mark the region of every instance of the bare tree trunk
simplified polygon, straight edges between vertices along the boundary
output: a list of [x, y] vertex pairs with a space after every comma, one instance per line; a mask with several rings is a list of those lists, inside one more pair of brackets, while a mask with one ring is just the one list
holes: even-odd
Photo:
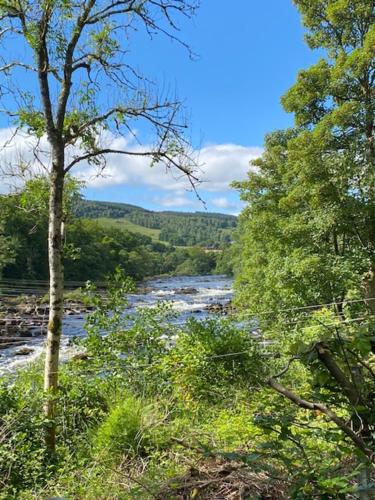
[[46, 401], [44, 410], [47, 421], [45, 436], [47, 449], [53, 453], [55, 449], [56, 439], [56, 424], [55, 419], [56, 400], [58, 384], [58, 370], [60, 341], [62, 330], [63, 308], [63, 239], [62, 235], [63, 225], [63, 220], [64, 154], [62, 150], [58, 155], [54, 155], [54, 159], [50, 179], [49, 220], [48, 242], [50, 285], [50, 305], [47, 340], [45, 364], [44, 389], [46, 396]]

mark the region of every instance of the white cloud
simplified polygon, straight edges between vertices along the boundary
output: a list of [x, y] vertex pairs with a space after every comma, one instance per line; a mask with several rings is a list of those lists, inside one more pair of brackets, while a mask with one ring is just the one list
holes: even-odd
[[[189, 183], [183, 174], [176, 169], [167, 171], [165, 167], [161, 165], [150, 166], [150, 159], [143, 157], [130, 157], [119, 155], [109, 155], [107, 161], [107, 166], [102, 177], [96, 177], [92, 168], [86, 165], [77, 169], [78, 175], [86, 179], [89, 187], [99, 188], [125, 184], [129, 186], [146, 186], [166, 190], [189, 188]], [[258, 147], [248, 147], [231, 144], [207, 146], [196, 152], [200, 166], [197, 172], [197, 176], [201, 182], [201, 188], [207, 191], [218, 192], [227, 189], [233, 180], [244, 180], [250, 167], [250, 161], [260, 156], [263, 151]]]
[[200, 153], [200, 159], [204, 165], [202, 169], [203, 171], [202, 179], [204, 189], [208, 191], [221, 191], [227, 189], [233, 180], [244, 180], [250, 168], [250, 161], [258, 157], [263, 153], [261, 147], [248, 147], [232, 144], [222, 144], [220, 145], [213, 145], [204, 147]]
[[[85, 163], [79, 164], [72, 170], [72, 174], [84, 180], [89, 188], [99, 189], [114, 186], [123, 185], [127, 187], [144, 186], [166, 191], [175, 191], [174, 195], [169, 195], [160, 201], [165, 206], [182, 206], [187, 204], [192, 206], [192, 202], [185, 195], [181, 195], [181, 191], [190, 187], [186, 177], [177, 170], [168, 170], [162, 165], [150, 166], [151, 162], [148, 157], [119, 155], [108, 155], [106, 168], [100, 177], [94, 167]], [[263, 149], [256, 147], [249, 147], [233, 144], [206, 145], [196, 153], [200, 167], [197, 175], [201, 182], [200, 189], [212, 192], [218, 192], [226, 191], [233, 180], [244, 180], [250, 167], [249, 162], [261, 154]], [[6, 143], [12, 135], [13, 129], [0, 129], [0, 146], [5, 143], [6, 147], [1, 149], [0, 158], [0, 168], [18, 163], [22, 160], [30, 165], [30, 171], [40, 170], [40, 166], [36, 160], [33, 151], [36, 141], [25, 134], [16, 136], [11, 144]], [[101, 139], [115, 149], [125, 148], [132, 151], [143, 151], [148, 148], [137, 145], [131, 137], [117, 138], [106, 132]], [[40, 144], [42, 151], [40, 158], [48, 165], [49, 161], [48, 146], [46, 139], [42, 139]], [[224, 198], [218, 197], [214, 205], [220, 208], [230, 208]], [[70, 155], [77, 153], [77, 149], [71, 149]], [[4, 176], [0, 183], [4, 186]]]
[[168, 195], [164, 197], [158, 197], [154, 198], [154, 202], [165, 208], [178, 208], [185, 207], [198, 208], [198, 201], [190, 199], [185, 195], [179, 194], [175, 194], [171, 195]]
[[[226, 196], [222, 196], [217, 198], [214, 198], [209, 201], [209, 206], [217, 209], [222, 210], [233, 215], [239, 215], [245, 205], [242, 201], [238, 200], [238, 195], [233, 200], [233, 191], [232, 194], [232, 199]], [[224, 193], [229, 193], [229, 191], [224, 191]]]
[[[33, 137], [24, 132], [18, 131], [14, 128], [4, 128], [0, 130], [0, 193], [3, 194], [17, 189], [29, 178], [37, 174], [45, 173], [49, 162], [49, 149], [47, 140], [43, 138], [38, 141]], [[38, 152], [38, 156], [35, 155], [37, 146]]]
[[235, 204], [231, 203], [229, 199], [225, 197], [218, 197], [220, 198], [215, 198], [211, 200], [211, 204], [218, 208], [227, 209], [234, 208]]

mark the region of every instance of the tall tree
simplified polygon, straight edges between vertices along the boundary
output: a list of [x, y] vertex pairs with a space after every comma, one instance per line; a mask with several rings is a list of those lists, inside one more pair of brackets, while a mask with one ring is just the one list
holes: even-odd
[[[298, 406], [323, 413], [336, 424], [366, 457], [374, 462], [375, 443], [372, 435], [375, 426], [373, 394], [375, 379], [369, 363], [374, 332], [375, 288], [375, 173], [374, 165], [375, 69], [375, 2], [367, 0], [295, 0], [308, 31], [307, 40], [310, 46], [325, 51], [325, 57], [308, 69], [299, 72], [296, 83], [282, 99], [284, 108], [295, 115], [295, 128], [272, 133], [267, 137], [263, 156], [255, 162], [248, 180], [237, 184], [247, 205], [241, 216], [237, 245], [239, 249], [236, 284], [238, 304], [258, 317], [262, 330], [272, 338], [274, 348], [294, 361], [269, 381], [271, 386]], [[296, 360], [309, 368], [309, 401], [281, 385], [276, 379], [289, 374], [289, 384], [298, 388], [298, 382], [290, 375]], [[347, 422], [338, 418], [339, 414], [348, 416]]]
[[[355, 236], [369, 259], [369, 268], [363, 282], [365, 294], [374, 296], [375, 287], [375, 208], [374, 201], [375, 179], [375, 86], [375, 2], [371, 0], [318, 0], [313, 2], [294, 0], [308, 29], [307, 40], [310, 47], [325, 49], [327, 56], [309, 69], [299, 73], [296, 83], [281, 100], [286, 110], [295, 114], [296, 125], [305, 129], [290, 146], [290, 151], [298, 170], [299, 179], [305, 176], [306, 181], [317, 185], [320, 190], [320, 201], [316, 195], [316, 201], [327, 210], [335, 206], [340, 219], [339, 232], [348, 237]], [[375, 305], [371, 301], [367, 303], [374, 313]], [[336, 245], [337, 236], [333, 236]], [[330, 202], [334, 198], [334, 206]]]
[[[4, 77], [1, 86], [4, 104], [3, 111], [16, 120], [19, 129], [35, 137], [33, 152], [37, 162], [47, 169], [49, 178], [49, 233], [50, 311], [45, 364], [46, 418], [50, 421], [46, 434], [47, 447], [52, 451], [55, 447], [55, 404], [58, 381], [58, 363], [63, 311], [63, 197], [65, 176], [76, 166], [84, 162], [102, 169], [108, 154], [147, 156], [152, 163], [162, 163], [168, 168], [176, 168], [185, 174], [194, 184], [193, 165], [184, 135], [185, 125], [180, 116], [181, 107], [179, 101], [161, 95], [127, 58], [132, 34], [142, 29], [149, 35], [163, 34], [177, 41], [175, 20], [179, 15], [190, 17], [196, 8], [194, 0], [87, 0], [80, 2], [49, 0], [6, 0], [0, 3], [1, 36], [3, 65], [0, 69]], [[143, 123], [147, 132], [153, 131], [156, 145], [148, 148], [139, 146], [136, 150], [127, 147], [129, 134], [135, 134], [134, 125]], [[15, 54], [18, 48], [24, 57], [21, 61]], [[43, 146], [45, 137], [48, 143], [48, 154]]]

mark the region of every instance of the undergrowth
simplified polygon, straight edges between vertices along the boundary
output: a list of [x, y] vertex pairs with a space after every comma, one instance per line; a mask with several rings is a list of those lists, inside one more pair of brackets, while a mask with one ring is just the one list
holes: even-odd
[[[53, 457], [45, 455], [43, 437], [44, 422], [43, 411], [42, 368], [41, 361], [18, 372], [16, 376], [2, 378], [0, 389], [0, 499], [43, 499], [56, 496], [79, 499], [223, 498], [269, 498], [339, 498], [350, 493], [356, 485], [354, 478], [357, 473], [351, 446], [343, 441], [333, 425], [303, 410], [287, 404], [264, 384], [267, 374], [278, 364], [245, 326], [241, 328], [229, 320], [213, 319], [202, 322], [190, 320], [182, 328], [169, 321], [170, 309], [164, 305], [140, 311], [137, 319], [132, 322], [122, 315], [125, 287], [118, 282], [106, 303], [91, 286], [89, 293], [96, 306], [86, 323], [88, 337], [79, 344], [85, 355], [74, 358], [62, 366], [59, 380], [57, 452]], [[297, 364], [290, 372], [290, 381], [303, 389], [306, 377], [303, 366]], [[105, 327], [109, 334], [101, 335]]]

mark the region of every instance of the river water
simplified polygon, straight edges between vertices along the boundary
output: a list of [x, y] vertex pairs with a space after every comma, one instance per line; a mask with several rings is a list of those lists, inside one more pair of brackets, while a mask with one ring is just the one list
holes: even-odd
[[[208, 305], [218, 303], [222, 304], [228, 302], [233, 295], [232, 284], [232, 279], [225, 276], [214, 275], [210, 276], [186, 276], [159, 278], [145, 281], [145, 292], [128, 295], [129, 307], [125, 312], [131, 315], [136, 313], [138, 307], [151, 307], [160, 301], [167, 301], [171, 303], [178, 323], [183, 323], [191, 316], [203, 320], [210, 314], [206, 309]], [[19, 346], [0, 351], [0, 374], [12, 372], [36, 359], [44, 352], [45, 336], [36, 336], [32, 340], [28, 339], [24, 346]], [[69, 341], [73, 337], [84, 336], [84, 315], [65, 316], [63, 323], [63, 332], [61, 352], [63, 360], [72, 355], [74, 350]], [[27, 347], [31, 352], [26, 355], [16, 355]]]

